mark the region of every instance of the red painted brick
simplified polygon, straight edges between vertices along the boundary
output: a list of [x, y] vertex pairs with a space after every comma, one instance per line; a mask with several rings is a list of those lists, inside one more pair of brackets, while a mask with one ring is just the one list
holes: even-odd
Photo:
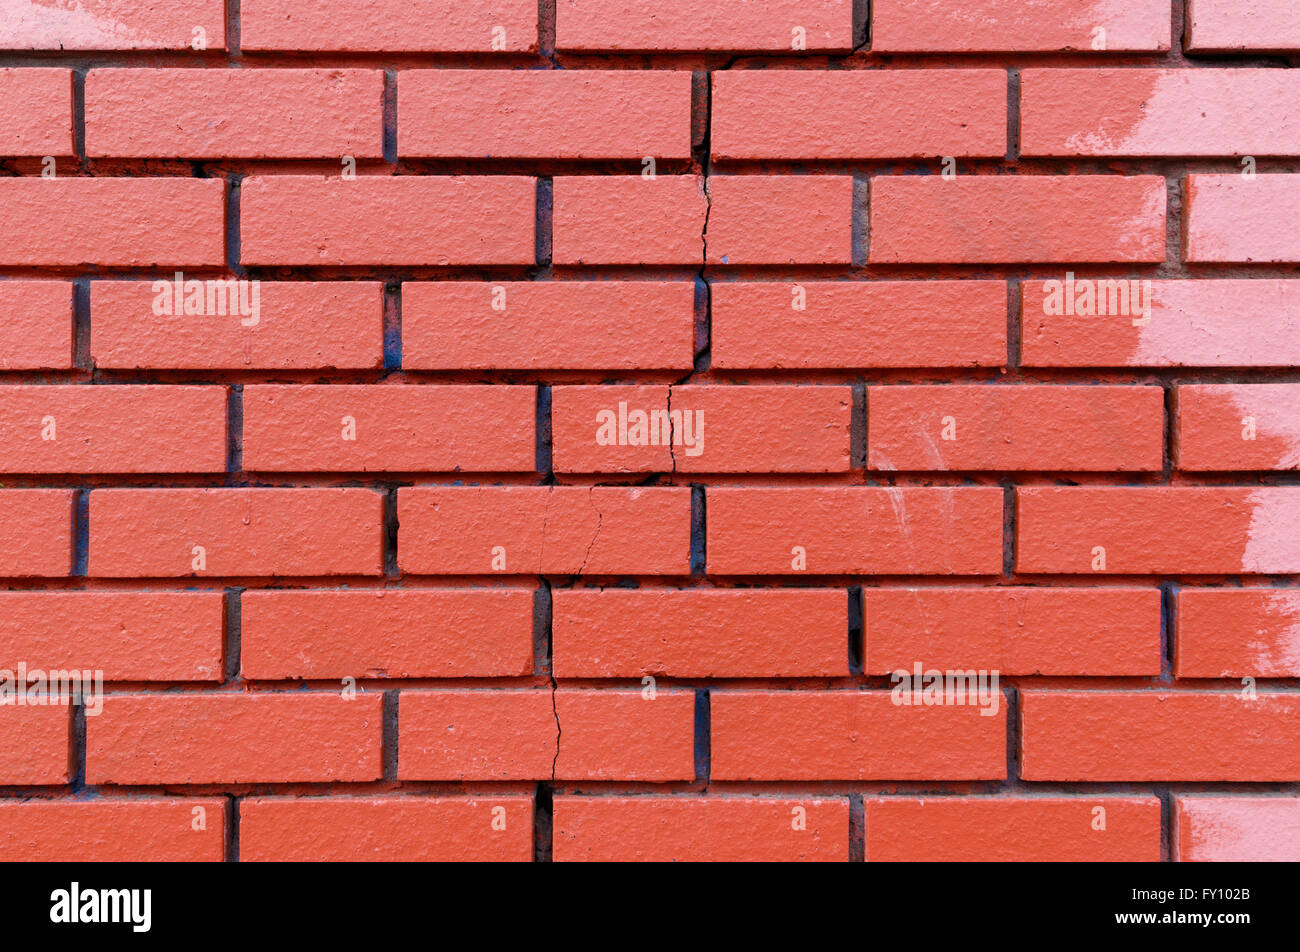
[[894, 704], [889, 691], [714, 691], [710, 701], [712, 727], [710, 776], [712, 780], [961, 780], [1000, 779], [1006, 776], [1006, 712], [1000, 696], [997, 716], [984, 716], [980, 708], [968, 706], [917, 707]]
[[221, 592], [61, 592], [0, 592], [0, 644], [4, 645], [6, 658], [27, 659], [29, 666], [47, 669], [101, 670], [106, 681], [220, 681], [223, 677], [224, 606]]
[[0, 68], [0, 101], [6, 104], [0, 111], [0, 153], [9, 156], [70, 156], [74, 155], [73, 130], [72, 71], [66, 68]]
[[398, 121], [398, 152], [404, 156], [550, 159], [689, 158], [691, 149], [691, 75], [688, 71], [592, 70], [508, 70], [436, 69], [403, 71], [399, 76]]
[[247, 471], [342, 472], [462, 471], [481, 472], [532, 471], [536, 470], [536, 392], [534, 387], [440, 386], [267, 386], [244, 388], [243, 459]]
[[1300, 122], [1293, 120], [1285, 104], [1300, 97], [1300, 84], [1288, 72], [1270, 69], [1026, 69], [1021, 74], [1021, 153], [1034, 156], [1147, 156], [1300, 155]]
[[[1120, 282], [1135, 290], [1125, 279], [1098, 279], [1089, 286], [1076, 279], [1072, 285], [1074, 298], [1066, 297], [1066, 275], [1053, 279], [1061, 288], [1039, 281], [1025, 281], [1022, 286], [1023, 327], [1021, 357], [1024, 365], [1038, 367], [1184, 366], [1201, 367], [1247, 367], [1290, 366], [1300, 362], [1300, 281], [1280, 279], [1154, 280], [1129, 295], [1129, 313], [1122, 313], [1110, 304], [1112, 290], [1121, 311], [1125, 302]], [[1048, 313], [1047, 301], [1054, 312], [1064, 310], [1066, 300], [1086, 300], [1088, 294], [1107, 296], [1106, 315]], [[1133, 307], [1139, 299], [1151, 312]]]
[[[361, 488], [221, 489], [100, 489], [90, 493], [90, 575], [108, 577], [379, 575], [382, 568], [382, 495]], [[202, 546], [207, 567], [196, 568]]]
[[731, 796], [662, 797], [558, 796], [554, 802], [554, 859], [559, 862], [839, 862], [848, 860], [849, 808], [847, 799], [780, 799]]
[[711, 342], [713, 369], [1003, 366], [1007, 359], [1006, 326], [1007, 292], [1002, 281], [875, 281], [865, 282], [718, 282], [711, 286], [712, 311]]
[[900, 670], [911, 673], [919, 660], [927, 670], [997, 670], [1006, 675], [1085, 676], [1159, 676], [1162, 667], [1161, 592], [1154, 588], [1054, 588], [1002, 587], [994, 588], [864, 588], [865, 673], [882, 676]]
[[685, 175], [644, 176], [561, 176], [554, 179], [553, 260], [556, 265], [590, 264], [699, 265], [704, 261], [704, 232], [708, 204], [700, 177]]
[[911, 471], [962, 470], [1156, 471], [1162, 469], [1164, 441], [1164, 391], [1161, 387], [1037, 386], [946, 385], [930, 386], [888, 386], [867, 388], [868, 464], [870, 469]]
[[460, 0], [423, 0], [417, 5], [405, 0], [374, 0], [340, 7], [324, 6], [310, 0], [241, 0], [241, 47], [247, 50], [330, 51], [359, 52], [525, 52], [537, 49], [538, 29], [538, 6], [534, 0], [483, 0], [468, 4]]
[[[710, 488], [707, 493], [707, 571], [719, 575], [934, 574], [992, 574], [1002, 570], [1002, 493], [994, 488], [791, 487], [787, 488]], [[800, 559], [806, 559], [806, 569], [795, 567]]]
[[88, 156], [276, 159], [295, 158], [383, 157], [383, 72], [373, 69], [111, 69], [89, 70], [85, 86], [86, 148]]
[[[1003, 69], [930, 69], [926, 70], [816, 71], [721, 71], [714, 74], [711, 103], [710, 142], [714, 159], [788, 159], [839, 160], [949, 156], [1004, 156], [1006, 148], [1007, 75]], [[847, 102], [863, 104], [861, 108], [845, 109]]]
[[660, 0], [556, 0], [556, 42], [558, 49], [654, 51], [667, 50], [698, 50], [789, 51], [803, 49], [810, 51], [848, 51], [854, 44], [851, 0], [749, 0], [743, 12], [720, 4], [665, 3]]
[[1077, 796], [1061, 797], [979, 797], [875, 798], [864, 801], [867, 862], [1158, 862], [1161, 858], [1161, 803], [1154, 797]]
[[710, 176], [708, 181], [710, 208], [707, 232], [707, 261], [713, 265], [846, 264], [852, 262], [852, 227], [853, 183], [850, 175]]
[[361, 175], [355, 178], [284, 175], [254, 175], [244, 180], [241, 190], [241, 237], [243, 262], [252, 265], [521, 265], [534, 263], [535, 179], [521, 176], [399, 176]]
[[553, 592], [553, 662], [557, 678], [640, 678], [644, 676], [710, 678], [848, 676], [846, 596], [840, 589], [696, 590], [557, 590]]
[[1287, 487], [1090, 487], [1086, 488], [1021, 488], [1017, 490], [1017, 570], [1030, 573], [1228, 574], [1245, 573], [1275, 574], [1300, 572], [1300, 490]]
[[1231, 796], [1179, 795], [1174, 798], [1175, 817], [1173, 843], [1174, 857], [1183, 862], [1294, 862], [1300, 859], [1300, 798], [1284, 796]]
[[299, 679], [469, 677], [529, 676], [533, 667], [533, 590], [520, 588], [352, 591], [245, 591], [241, 597], [241, 664], [245, 679]]
[[4, 488], [0, 493], [0, 526], [4, 526], [4, 532], [0, 534], [0, 577], [67, 576], [72, 571], [73, 521], [73, 494], [71, 490], [51, 489], [17, 490]]
[[1300, 778], [1300, 751], [1294, 743], [1294, 725], [1300, 713], [1300, 695], [1261, 692], [1254, 698], [1243, 698], [1238, 692], [1038, 691], [1021, 691], [1022, 778], [1032, 781], [1293, 781]]
[[1170, 49], [1171, 16], [1168, 0], [1131, 0], [1118, 4], [1108, 0], [872, 0], [872, 50], [880, 52], [945, 52], [1162, 51]]
[[1300, 50], [1300, 8], [1288, 0], [1188, 0], [1186, 49], [1190, 52], [1236, 52], [1241, 51], [1286, 52]]
[[403, 691], [399, 705], [399, 778], [408, 779], [451, 780], [635, 780], [659, 782], [694, 778], [694, 692], [659, 690], [651, 697], [639, 690], [560, 690], [492, 691]]
[[227, 807], [226, 799], [209, 797], [160, 799], [36, 800], [0, 802], [0, 846], [9, 856], [41, 862], [221, 862], [226, 859]]
[[163, 368], [171, 369], [284, 370], [323, 369], [370, 369], [382, 367], [384, 324], [383, 285], [378, 282], [263, 282], [235, 290], [243, 298], [227, 297], [238, 304], [220, 315], [221, 298], [213, 291], [218, 313], [195, 315], [154, 313], [154, 304], [164, 311], [175, 298], [175, 276], [157, 282], [97, 281], [91, 283], [91, 353], [97, 367], [108, 369]]
[[515, 487], [417, 487], [398, 490], [398, 563], [403, 572], [418, 574], [688, 575], [689, 569], [691, 490], [687, 488], [561, 487], [519, 486]]
[[0, 370], [67, 369], [73, 365], [73, 336], [72, 287], [69, 283], [53, 281], [7, 281], [0, 281], [0, 313], [5, 317], [0, 323]]
[[122, 695], [105, 698], [101, 715], [87, 719], [86, 782], [94, 784], [207, 784], [371, 781], [381, 777], [382, 698], [379, 694], [303, 693], [284, 694], [210, 694]]
[[0, 178], [0, 216], [7, 225], [0, 233], [0, 265], [26, 267], [95, 265], [129, 267], [174, 266], [218, 266], [224, 263], [224, 182], [218, 179], [160, 178]]
[[1185, 588], [1178, 591], [1175, 618], [1176, 632], [1174, 666], [1176, 676], [1182, 678], [1300, 677], [1300, 589], [1209, 589]]
[[166, 2], [142, 3], [131, 0], [79, 0], [75, 4], [34, 2], [11, 4], [0, 27], [0, 49], [61, 50], [161, 50], [198, 49], [219, 50], [225, 48], [225, 5], [223, 0], [170, 0]]
[[1190, 262], [1300, 262], [1300, 238], [1294, 226], [1300, 214], [1300, 175], [1265, 174], [1247, 178], [1242, 175], [1201, 175], [1187, 176], [1185, 191], [1185, 259]]
[[6, 680], [14, 678], [5, 688], [5, 703], [0, 705], [0, 749], [9, 753], [0, 764], [0, 785], [65, 785], [71, 778], [71, 743], [72, 709], [70, 705], [50, 704], [17, 706], [12, 690], [30, 689], [31, 684], [24, 685], [16, 681], [18, 661], [6, 659], [6, 664], [13, 664], [4, 676]]
[[555, 472], [844, 472], [850, 468], [850, 421], [853, 394], [849, 387], [791, 386], [686, 386], [608, 386], [556, 387], [552, 390], [553, 462]]
[[1157, 262], [1165, 261], [1165, 181], [1161, 176], [1075, 175], [959, 176], [952, 180], [933, 176], [876, 176], [871, 180], [869, 258], [872, 263]]
[[402, 285], [402, 364], [407, 369], [453, 370], [458, 369], [691, 369], [694, 355], [694, 285], [680, 281], [553, 282], [417, 282]]
[[530, 862], [533, 854], [533, 798], [514, 796], [476, 798], [458, 797], [395, 796], [387, 797], [257, 797], [240, 802], [240, 861], [265, 862]]
[[215, 386], [111, 386], [55, 385], [51, 386], [0, 386], [0, 444], [7, 450], [0, 460], [0, 473], [139, 473], [224, 472], [226, 464], [226, 388]]
[[1229, 471], [1294, 469], [1300, 466], [1300, 385], [1293, 384], [1217, 385], [1181, 386], [1177, 388], [1175, 463], [1180, 469]]

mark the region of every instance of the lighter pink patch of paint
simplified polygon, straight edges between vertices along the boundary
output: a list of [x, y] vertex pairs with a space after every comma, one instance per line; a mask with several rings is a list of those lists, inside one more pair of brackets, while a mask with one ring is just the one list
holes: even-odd
[[1093, 0], [1087, 2], [1071, 1], [1070, 9], [1071, 18], [1066, 23], [1088, 41], [1085, 48], [1091, 48], [1096, 29], [1105, 30], [1105, 49], [1148, 49], [1150, 36], [1159, 36], [1159, 49], [1168, 49], [1171, 36], [1171, 19], [1167, 7], [1161, 2], [1135, 2], [1131, 0]]
[[1300, 861], [1300, 797], [1179, 797], [1179, 849], [1182, 860], [1209, 862], [1252, 861]]
[[1258, 631], [1260, 635], [1268, 634], [1268, 640], [1252, 641], [1247, 647], [1252, 653], [1252, 665], [1254, 670], [1270, 672], [1287, 672], [1294, 674], [1300, 671], [1300, 594], [1293, 592], [1275, 592], [1268, 598], [1267, 615], [1272, 623], [1267, 631]]
[[145, 40], [138, 33], [113, 17], [113, 9], [124, 5], [92, 0], [0, 0], [0, 45], [8, 47], [43, 49], [82, 49], [115, 48], [140, 45]]
[[1243, 175], [1194, 174], [1187, 177], [1186, 261], [1225, 263], [1300, 261], [1300, 234], [1295, 227], [1296, 218], [1300, 215], [1300, 174], [1272, 173], [1247, 178]]
[[1152, 319], [1140, 328], [1133, 364], [1140, 366], [1290, 366], [1300, 363], [1300, 281], [1208, 280], [1204, 281], [1157, 281], [1152, 284]]
[[1300, 488], [1269, 487], [1252, 491], [1246, 501], [1251, 513], [1242, 563], [1242, 571], [1266, 574], [1300, 573]]
[[[1258, 440], [1279, 444], [1281, 452], [1274, 464], [1275, 469], [1290, 469], [1300, 467], [1300, 386], [1285, 384], [1262, 384], [1242, 387], [1230, 386], [1225, 388], [1227, 395], [1235, 402], [1239, 419], [1254, 417]], [[1259, 398], [1252, 403], [1251, 396]]]

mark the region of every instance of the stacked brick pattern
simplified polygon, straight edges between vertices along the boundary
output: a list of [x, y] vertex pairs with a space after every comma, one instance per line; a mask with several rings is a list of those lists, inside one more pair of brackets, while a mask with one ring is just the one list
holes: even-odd
[[[0, 665], [103, 670], [103, 710], [0, 705], [0, 841], [8, 858], [196, 860], [1022, 860], [1300, 859], [1300, 86], [1300, 7], [1284, 0], [756, 0], [744, 4], [650, 0], [171, 0], [19, 0], [0, 26]], [[998, 708], [895, 705], [889, 673], [914, 666], [1000, 671]], [[155, 281], [260, 281], [258, 314], [157, 313]], [[659, 410], [698, 430], [635, 446], [626, 414]], [[1087, 313], [1074, 292], [1096, 286], [1097, 300], [1146, 287], [1148, 313]]]

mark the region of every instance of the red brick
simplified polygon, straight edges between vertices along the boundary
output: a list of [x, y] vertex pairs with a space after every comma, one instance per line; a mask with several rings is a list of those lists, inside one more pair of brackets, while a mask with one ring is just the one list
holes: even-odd
[[0, 111], [0, 153], [9, 156], [40, 156], [65, 157], [74, 155], [73, 130], [72, 71], [68, 69], [26, 67], [22, 68], [0, 68], [0, 101], [8, 104], [6, 109]]
[[85, 78], [86, 148], [88, 156], [275, 159], [294, 158], [383, 157], [383, 72], [372, 69], [110, 69], [91, 69]]
[[846, 596], [840, 589], [692, 590], [622, 590], [612, 589], [553, 591], [553, 663], [557, 678], [640, 678], [644, 676], [704, 678], [848, 676]]
[[359, 693], [348, 698], [337, 692], [294, 694], [209, 694], [121, 695], [105, 698], [101, 715], [87, 719], [86, 782], [94, 784], [205, 784], [372, 781], [381, 778], [382, 695]]
[[399, 708], [399, 778], [406, 780], [636, 780], [657, 782], [694, 778], [694, 692], [659, 690], [650, 698], [640, 690], [562, 690], [402, 692]]
[[[261, 282], [235, 292], [244, 296], [228, 314], [179, 315], [154, 313], [154, 304], [174, 298], [175, 276], [156, 282], [130, 281], [95, 281], [91, 283], [91, 353], [97, 367], [108, 369], [163, 368], [171, 369], [232, 370], [374, 369], [383, 365], [384, 306], [383, 285], [378, 282]], [[214, 295], [214, 303], [220, 308], [221, 297]]]
[[1162, 667], [1161, 592], [1154, 588], [1054, 588], [1002, 587], [994, 588], [864, 588], [865, 672], [874, 676], [913, 670], [915, 663], [942, 670], [997, 670], [1006, 675], [1082, 676], [1159, 676]]
[[7, 227], [0, 231], [0, 265], [26, 267], [97, 265], [128, 267], [179, 266], [217, 266], [224, 263], [224, 182], [218, 179], [163, 178], [10, 178], [0, 178], [0, 215]]
[[1072, 175], [960, 176], [951, 180], [930, 176], [876, 176], [871, 180], [869, 258], [872, 263], [1159, 262], [1165, 261], [1165, 178], [1158, 176]]
[[[862, 71], [720, 71], [713, 74], [710, 139], [714, 159], [811, 159], [816, 161], [947, 156], [1002, 156], [1006, 153], [1007, 75], [1002, 69], [866, 70]], [[863, 104], [846, 109], [845, 103]]]
[[[17, 786], [66, 784], [71, 778], [71, 743], [72, 709], [71, 705], [55, 704], [17, 706], [14, 694], [9, 691], [30, 689], [30, 684], [19, 684], [15, 680], [5, 687], [5, 703], [0, 705], [0, 749], [8, 753], [0, 765], [0, 784]], [[6, 664], [13, 663], [4, 678], [16, 678], [18, 661], [6, 659]]]
[[0, 313], [6, 317], [0, 324], [0, 370], [69, 369], [73, 362], [73, 338], [72, 285], [64, 282], [50, 281], [19, 281], [8, 280], [0, 282]]
[[[1184, 366], [1201, 367], [1291, 366], [1300, 362], [1300, 281], [1280, 279], [1152, 280], [1146, 290], [1140, 284], [1130, 298], [1130, 314], [1116, 313], [1109, 295], [1128, 279], [1100, 279], [1089, 285], [1074, 281], [1074, 298], [1065, 297], [1065, 275], [1055, 280], [1062, 288], [1045, 288], [1047, 282], [1027, 281], [1022, 285], [1023, 326], [1021, 356], [1024, 365], [1038, 367]], [[1063, 310], [1066, 301], [1090, 294], [1107, 296], [1106, 316], [1047, 314], [1046, 301], [1059, 291], [1053, 310]], [[1136, 299], [1150, 305], [1150, 313], [1133, 313]], [[1116, 304], [1122, 309], [1125, 298], [1117, 293]]]
[[[553, 463], [556, 472], [844, 472], [850, 468], [850, 421], [853, 394], [849, 387], [793, 386], [563, 386], [552, 389]], [[649, 416], [639, 429], [637, 413]]]
[[247, 386], [243, 393], [243, 464], [248, 471], [334, 472], [470, 471], [475, 472], [536, 471], [536, 392], [534, 387], [480, 386]]
[[895, 705], [888, 691], [714, 691], [710, 701], [712, 727], [710, 776], [712, 780], [965, 780], [1000, 779], [1006, 776], [1006, 713], [999, 695], [997, 716], [985, 716], [977, 706], [923, 707]]
[[851, 0], [748, 0], [743, 13], [723, 4], [665, 3], [660, 0], [556, 0], [556, 44], [559, 49], [651, 51], [690, 50], [790, 51], [796, 48], [796, 28], [802, 28], [802, 47], [809, 51], [848, 51], [854, 44]]
[[556, 265], [590, 264], [701, 265], [704, 259], [704, 231], [708, 205], [701, 178], [688, 175], [666, 175], [654, 177], [605, 175], [601, 176], [561, 176], [554, 179], [553, 260]]
[[3, 489], [0, 493], [0, 525], [5, 529], [0, 535], [0, 577], [67, 576], [72, 571], [73, 525], [73, 491], [60, 489], [41, 489], [25, 490]]
[[904, 0], [872, 0], [872, 50], [879, 52], [1034, 52], [1107, 50], [1152, 52], [1170, 49], [1171, 16], [1168, 0], [1129, 0], [1120, 4], [1106, 0]]
[[1240, 174], [1220, 175], [1187, 175], [1185, 191], [1185, 260], [1192, 262], [1300, 262], [1300, 236], [1293, 225], [1300, 214], [1300, 175], [1272, 174], [1257, 175], [1249, 179]]
[[1300, 468], [1300, 384], [1223, 385], [1181, 386], [1177, 388], [1175, 462], [1179, 469], [1204, 471], [1285, 470]]
[[866, 835], [865, 857], [868, 862], [1157, 862], [1161, 859], [1161, 803], [1154, 797], [1076, 796], [1062, 797], [967, 797], [963, 796], [912, 798], [895, 797], [867, 799], [864, 804]]
[[1022, 778], [1032, 781], [1140, 782], [1181, 781], [1292, 781], [1300, 779], [1300, 751], [1294, 743], [1294, 726], [1300, 713], [1300, 696], [1260, 692], [1256, 698], [1244, 698], [1237, 692], [1039, 691], [1021, 691]]
[[805, 175], [775, 176], [737, 175], [709, 177], [710, 209], [707, 232], [707, 262], [714, 265], [847, 264], [852, 262], [852, 229], [853, 183], [850, 175]]
[[1162, 469], [1164, 442], [1164, 390], [1159, 387], [1123, 387], [1028, 385], [1004, 386], [947, 384], [932, 386], [888, 386], [867, 388], [868, 468], [905, 471], [956, 470], [1156, 471]]
[[[240, 0], [241, 46], [245, 50], [331, 51], [354, 52], [525, 52], [537, 49], [538, 29], [538, 4], [532, 0], [477, 0], [472, 5], [459, 0], [423, 0], [418, 6], [406, 0], [371, 0], [342, 7], [323, 6], [311, 0]], [[497, 26], [505, 31], [494, 36]]]
[[[707, 495], [707, 556], [709, 573], [722, 575], [793, 574], [993, 574], [1002, 570], [1002, 492], [995, 488], [790, 487], [786, 488], [709, 488]], [[804, 550], [806, 569], [795, 568], [796, 549]]]
[[1185, 862], [1294, 862], [1300, 859], [1300, 798], [1284, 796], [1233, 796], [1179, 795], [1174, 798], [1175, 821], [1172, 847], [1176, 859]]
[[694, 355], [694, 287], [690, 282], [627, 281], [561, 282], [421, 282], [402, 285], [402, 364], [406, 369], [587, 369], [592, 370], [691, 369]]
[[413, 487], [398, 490], [398, 563], [403, 572], [415, 574], [687, 575], [689, 570], [691, 490], [687, 488], [518, 486], [514, 487]]
[[1007, 294], [1002, 281], [875, 281], [865, 282], [721, 282], [711, 285], [711, 349], [713, 369], [1003, 366], [1007, 360], [1006, 326]]
[[0, 638], [7, 658], [27, 659], [29, 665], [46, 669], [101, 670], [106, 681], [220, 681], [223, 677], [224, 606], [221, 592], [24, 592], [0, 592]]
[[61, 50], [169, 50], [202, 48], [220, 50], [225, 48], [225, 5], [223, 0], [169, 0], [165, 3], [138, 3], [119, 0], [79, 0], [75, 4], [35, 2], [20, 3], [6, 10], [6, 18], [0, 25], [0, 49]]
[[1249, 573], [1277, 574], [1300, 572], [1300, 490], [1287, 487], [1125, 487], [1045, 488], [1017, 489], [1017, 571], [1032, 573], [1226, 574]]
[[1285, 52], [1300, 50], [1300, 8], [1288, 0], [1188, 0], [1186, 48], [1189, 52], [1236, 52], [1240, 51]]
[[535, 179], [521, 176], [407, 176], [361, 175], [355, 178], [284, 175], [254, 175], [244, 180], [241, 190], [241, 237], [243, 262], [252, 265], [521, 265], [534, 263]]
[[241, 662], [243, 677], [250, 679], [298, 679], [472, 677], [526, 676], [533, 668], [533, 590], [509, 587], [504, 589], [462, 589], [346, 591], [245, 591], [241, 597]]
[[1178, 678], [1300, 677], [1300, 589], [1209, 589], [1183, 588], [1177, 594], [1174, 670]]
[[551, 159], [689, 158], [691, 150], [691, 73], [684, 70], [509, 70], [433, 69], [404, 71], [400, 74], [397, 123], [399, 153], [404, 156]]
[[256, 862], [530, 862], [533, 854], [533, 798], [512, 796], [478, 798], [456, 797], [392, 796], [388, 797], [260, 797], [243, 799], [240, 806], [240, 860]]
[[561, 862], [843, 862], [848, 860], [849, 806], [846, 798], [808, 799], [780, 799], [731, 796], [652, 797], [558, 796], [554, 802], [554, 860]]
[[1285, 104], [1300, 97], [1300, 84], [1286, 72], [1273, 69], [1025, 69], [1021, 75], [1021, 152], [1033, 156], [1149, 156], [1300, 155], [1300, 124], [1292, 120]]
[[[99, 489], [90, 493], [90, 575], [106, 577], [377, 575], [382, 571], [382, 496], [370, 490], [317, 488], [265, 489]], [[196, 546], [205, 549], [206, 568], [196, 569]]]
[[221, 862], [226, 859], [227, 801], [221, 798], [206, 798], [62, 800], [36, 800], [0, 802], [0, 848], [12, 857], [41, 862]]
[[224, 472], [226, 464], [226, 388], [215, 386], [110, 386], [54, 385], [50, 386], [0, 386], [0, 443], [7, 450], [0, 460], [0, 473], [119, 473]]

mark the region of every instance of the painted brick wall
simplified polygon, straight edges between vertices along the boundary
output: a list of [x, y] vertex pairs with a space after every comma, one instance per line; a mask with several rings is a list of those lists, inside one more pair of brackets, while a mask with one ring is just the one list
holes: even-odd
[[[0, 842], [7, 858], [246, 860], [1300, 860], [1300, 72], [1300, 7], [1290, 0], [373, 0], [12, 1], [0, 26], [0, 712]], [[88, 671], [104, 680], [79, 707], [32, 689], [33, 671]]]

